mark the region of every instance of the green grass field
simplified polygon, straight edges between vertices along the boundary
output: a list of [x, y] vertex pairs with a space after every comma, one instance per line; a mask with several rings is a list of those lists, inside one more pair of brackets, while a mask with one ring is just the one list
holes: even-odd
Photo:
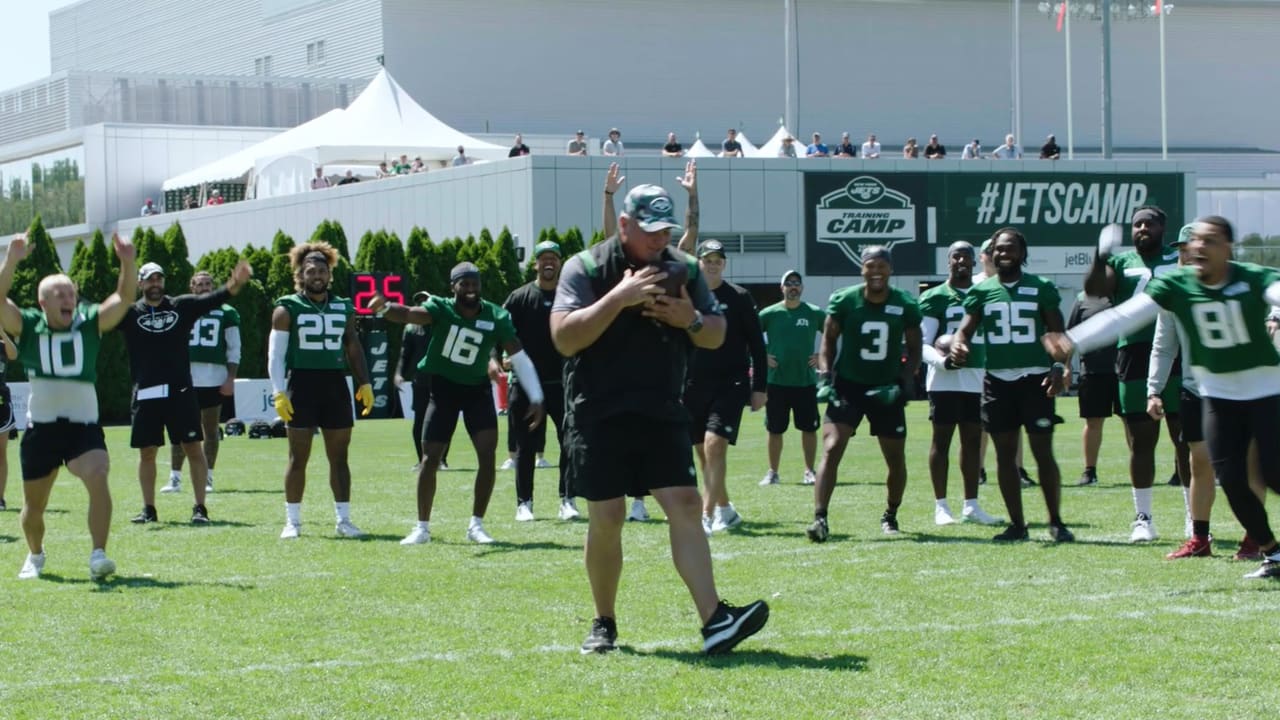
[[[909, 482], [899, 538], [881, 536], [878, 523], [884, 500], [882, 460], [870, 437], [853, 439], [831, 509], [832, 541], [814, 546], [803, 537], [812, 509], [811, 489], [800, 485], [799, 435], [789, 433], [781, 486], [757, 487], [766, 465], [762, 419], [753, 417], [729, 460], [730, 490], [746, 525], [711, 541], [721, 593], [732, 603], [767, 597], [773, 610], [769, 625], [730, 656], [703, 658], [695, 610], [669, 559], [665, 522], [632, 523], [625, 530], [626, 563], [619, 606], [620, 652], [584, 657], [577, 653], [593, 612], [580, 554], [586, 524], [555, 521], [555, 470], [539, 470], [534, 523], [515, 523], [513, 473], [502, 471], [486, 525], [499, 544], [481, 547], [465, 543], [473, 463], [463, 443], [451, 452], [455, 470], [442, 473], [429, 546], [400, 547], [414, 519], [412, 447], [405, 421], [360, 422], [352, 450], [353, 520], [369, 534], [363, 541], [335, 539], [324, 457], [316, 446], [300, 541], [282, 542], [284, 440], [225, 440], [210, 501], [212, 527], [189, 527], [191, 492], [159, 496], [160, 523], [140, 528], [127, 522], [141, 504], [126, 428], [109, 428], [115, 508], [110, 552], [120, 574], [101, 586], [88, 581], [84, 491], [70, 475], [60, 477], [49, 508], [46, 575], [36, 582], [15, 579], [26, 550], [14, 509], [0, 514], [0, 596], [3, 606], [0, 717], [491, 718], [731, 717], [736, 718], [1261, 718], [1280, 710], [1280, 689], [1269, 678], [1280, 651], [1275, 619], [1280, 583], [1242, 580], [1253, 566], [1228, 559], [1242, 534], [1221, 497], [1214, 514], [1217, 558], [1172, 562], [1162, 558], [1182, 541], [1182, 493], [1161, 483], [1156, 490], [1157, 544], [1134, 547], [1127, 542], [1132, 511], [1121, 425], [1109, 421], [1098, 487], [1064, 489], [1063, 516], [1079, 537], [1073, 546], [1047, 543], [1039, 489], [1024, 491], [1034, 542], [993, 546], [991, 528], [964, 525], [936, 528], [926, 462], [929, 433], [924, 402], [909, 407]], [[1057, 435], [1058, 456], [1068, 484], [1079, 475], [1079, 421], [1072, 419]], [[10, 448], [9, 507], [21, 505], [16, 448]], [[994, 485], [982, 495], [988, 512], [1004, 514]], [[1158, 476], [1170, 473], [1169, 447], [1162, 441]], [[952, 509], [961, 507], [958, 472], [952, 471]], [[1074, 416], [1073, 399], [1059, 413]]]

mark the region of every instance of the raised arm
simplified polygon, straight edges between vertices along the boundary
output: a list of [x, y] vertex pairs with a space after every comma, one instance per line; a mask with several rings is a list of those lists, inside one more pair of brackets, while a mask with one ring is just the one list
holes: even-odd
[[626, 177], [619, 175], [619, 167], [617, 163], [611, 163], [607, 173], [604, 189], [603, 204], [603, 230], [605, 237], [611, 237], [617, 232], [617, 215], [613, 199], [616, 192], [622, 185]]
[[419, 306], [408, 306], [392, 302], [388, 302], [386, 298], [380, 294], [375, 294], [369, 303], [368, 308], [376, 315], [398, 324], [413, 324], [426, 326], [432, 324], [432, 317], [426, 308]]
[[9, 244], [3, 264], [0, 268], [0, 298], [4, 298], [4, 302], [0, 304], [0, 325], [8, 334], [20, 334], [22, 327], [22, 322], [20, 310], [12, 300], [7, 298], [12, 285], [13, 276], [17, 266], [26, 256], [29, 250], [26, 244], [26, 234], [19, 234], [14, 237]]
[[112, 241], [114, 250], [121, 263], [116, 292], [103, 301], [99, 308], [99, 333], [104, 334], [115, 328], [123, 319], [137, 292], [136, 249], [129, 239], [122, 238], [117, 234], [113, 234]]
[[1108, 256], [1097, 252], [1089, 271], [1084, 280], [1084, 292], [1088, 295], [1095, 297], [1109, 298], [1113, 297], [1116, 286], [1116, 277], [1114, 269], [1108, 263]]
[[691, 159], [687, 161], [684, 175], [676, 179], [688, 191], [688, 204], [685, 217], [685, 231], [677, 245], [679, 249], [688, 254], [694, 254], [698, 236], [700, 214], [696, 178], [696, 161]]

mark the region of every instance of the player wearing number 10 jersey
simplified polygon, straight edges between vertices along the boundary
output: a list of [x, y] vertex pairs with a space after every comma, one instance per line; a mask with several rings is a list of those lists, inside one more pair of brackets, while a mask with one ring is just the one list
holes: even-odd
[[468, 540], [479, 543], [493, 542], [481, 524], [494, 488], [497, 421], [488, 374], [488, 363], [495, 346], [506, 352], [529, 400], [529, 427], [536, 427], [543, 421], [543, 394], [533, 362], [521, 348], [509, 313], [499, 305], [480, 298], [480, 272], [474, 264], [464, 261], [450, 271], [453, 298], [429, 297], [418, 307], [407, 307], [376, 296], [369, 307], [392, 322], [433, 326], [430, 343], [418, 369], [432, 376], [430, 396], [423, 433], [423, 457], [418, 475], [417, 491], [418, 523], [401, 544], [405, 545], [422, 544], [430, 541], [429, 522], [437, 484], [436, 477], [440, 459], [455, 430], [460, 413], [478, 455], [472, 515], [467, 533]]
[[77, 288], [67, 275], [51, 275], [41, 279], [38, 290], [39, 309], [20, 309], [7, 296], [16, 266], [26, 255], [26, 238], [20, 235], [10, 243], [0, 274], [0, 323], [8, 334], [18, 336], [19, 356], [32, 378], [28, 409], [29, 423], [20, 444], [24, 497], [21, 524], [30, 551], [19, 574], [20, 579], [38, 578], [45, 564], [43, 516], [55, 478], [62, 465], [82, 480], [89, 494], [88, 523], [91, 537], [90, 574], [96, 581], [114, 572], [116, 564], [105, 556], [112, 510], [107, 480], [109, 459], [99, 418], [96, 388], [96, 364], [102, 334], [115, 328], [123, 318], [137, 287], [134, 263], [135, 249], [128, 241], [113, 236], [114, 250], [121, 263], [116, 292], [97, 305], [77, 305]]
[[964, 367], [972, 356], [969, 343], [980, 330], [984, 338], [986, 365], [981, 412], [984, 425], [996, 448], [999, 485], [1011, 522], [995, 541], [1017, 541], [1029, 539], [1021, 501], [1021, 485], [1016, 458], [1020, 430], [1024, 428], [1041, 476], [1041, 487], [1048, 511], [1050, 537], [1060, 543], [1075, 539], [1059, 516], [1060, 476], [1052, 445], [1053, 426], [1062, 420], [1055, 415], [1054, 398], [1063, 388], [1063, 366], [1054, 364], [1039, 342], [1045, 331], [1061, 332], [1063, 325], [1059, 293], [1052, 281], [1022, 271], [1027, 259], [1027, 241], [1015, 228], [1002, 228], [993, 235], [991, 253], [997, 272], [971, 289], [963, 303], [966, 314], [954, 337], [950, 353], [953, 363]]
[[298, 245], [289, 252], [297, 293], [279, 299], [273, 312], [268, 357], [276, 411], [288, 425], [289, 456], [285, 476], [286, 522], [281, 539], [297, 539], [301, 525], [301, 506], [306, 484], [306, 471], [315, 429], [319, 427], [324, 440], [336, 516], [335, 530], [341, 537], [359, 537], [364, 534], [350, 521], [351, 478], [347, 455], [354, 423], [352, 402], [345, 375], [349, 368], [357, 388], [356, 396], [367, 414], [374, 404], [364, 354], [353, 322], [353, 304], [347, 299], [334, 296], [329, 287], [339, 253], [324, 241]]

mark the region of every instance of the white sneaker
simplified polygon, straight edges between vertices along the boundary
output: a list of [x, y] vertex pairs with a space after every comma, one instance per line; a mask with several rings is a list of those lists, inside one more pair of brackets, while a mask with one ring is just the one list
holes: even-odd
[[704, 533], [709, 539], [713, 533], [712, 527], [713, 523], [712, 517], [705, 514], [701, 516], [701, 522]]
[[45, 563], [45, 553], [36, 554], [28, 553], [27, 557], [18, 574], [18, 579], [34, 579], [40, 576]]
[[532, 508], [532, 501], [527, 501], [518, 504], [515, 515], [515, 520], [518, 522], [527, 522], [535, 520]]
[[297, 539], [300, 535], [300, 525], [289, 522], [287, 522], [284, 527], [280, 535], [280, 539]]
[[348, 519], [346, 520], [338, 520], [335, 525], [335, 532], [342, 537], [353, 538], [360, 538], [365, 534]]
[[580, 517], [580, 513], [576, 505], [574, 498], [568, 497], [561, 501], [558, 515], [560, 520], [566, 520], [564, 521], [574, 520]]
[[805, 471], [802, 480], [802, 485], [812, 485], [816, 484], [816, 475], [814, 471], [810, 469]]
[[949, 508], [946, 504], [939, 504], [935, 506], [935, 515], [934, 517], [935, 525], [942, 526], [950, 525], [957, 523]]
[[536, 458], [535, 467], [538, 468], [548, 468], [553, 467], [551, 463], [543, 457]]
[[400, 544], [404, 546], [429, 543], [431, 539], [429, 528], [425, 528], [421, 526], [415, 526], [409, 535], [400, 541]]
[[780, 478], [777, 472], [770, 469], [759, 483], [760, 486], [765, 486], [780, 484]]
[[207, 476], [205, 488], [206, 493], [213, 492], [214, 488], [213, 477], [211, 473]]
[[965, 506], [962, 515], [963, 522], [975, 522], [984, 525], [1003, 525], [1006, 521], [1001, 517], [991, 516], [978, 506]]
[[96, 549], [92, 551], [89, 562], [90, 576], [92, 580], [99, 581], [105, 579], [116, 571], [116, 564], [105, 555], [105, 551], [101, 549]]
[[474, 519], [468, 528], [466, 536], [469, 541], [479, 544], [490, 544], [496, 541], [485, 531], [481, 522]]
[[1134, 543], [1143, 542], [1149, 542], [1155, 540], [1158, 536], [1152, 518], [1148, 515], [1144, 513], [1138, 513], [1133, 521], [1130, 542]]
[[735, 508], [731, 504], [727, 506], [717, 506], [715, 510], [714, 517], [711, 526], [712, 532], [720, 532], [734, 528], [742, 524], [742, 517], [737, 513]]
[[505, 471], [514, 469], [515, 463], [512, 458], [508, 457], [501, 465], [498, 469]]
[[160, 488], [160, 493], [176, 493], [181, 491], [181, 485], [180, 478], [176, 476], [171, 475], [167, 484]]
[[644, 522], [649, 520], [650, 516], [643, 500], [639, 498], [634, 498], [627, 519], [630, 521]]

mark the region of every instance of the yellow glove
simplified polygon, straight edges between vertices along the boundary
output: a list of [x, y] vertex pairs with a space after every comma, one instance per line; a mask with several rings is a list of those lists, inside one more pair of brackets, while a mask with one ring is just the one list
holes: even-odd
[[373, 390], [371, 384], [366, 383], [360, 386], [357, 390], [355, 396], [356, 400], [364, 406], [360, 416], [368, 416], [373, 408], [374, 402]]
[[286, 423], [291, 421], [294, 413], [294, 410], [290, 398], [284, 393], [276, 393], [273, 399], [273, 403], [278, 416], [283, 419]]

